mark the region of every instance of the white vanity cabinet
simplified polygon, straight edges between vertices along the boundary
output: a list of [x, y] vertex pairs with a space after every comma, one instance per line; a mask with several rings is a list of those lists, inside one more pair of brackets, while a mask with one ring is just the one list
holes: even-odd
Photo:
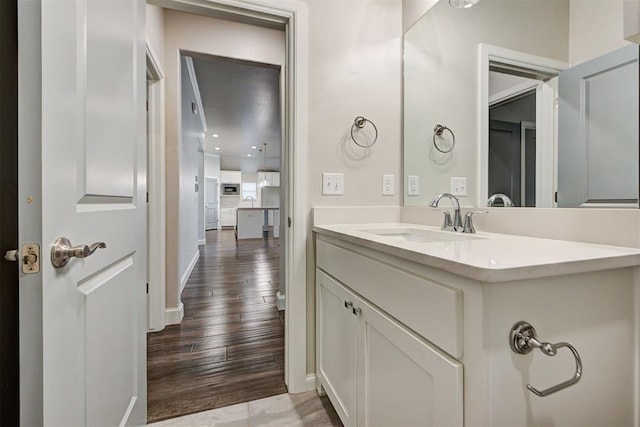
[[[631, 426], [640, 416], [640, 389], [637, 382], [640, 347], [640, 322], [637, 314], [640, 298], [639, 250], [531, 239], [522, 241], [509, 236], [495, 238], [495, 245], [516, 256], [521, 248], [535, 248], [554, 262], [501, 270], [482, 267], [508, 259], [493, 250], [490, 242], [434, 243], [427, 255], [411, 249], [414, 243], [383, 243], [393, 239], [386, 237], [364, 240], [358, 230], [372, 228], [365, 224], [352, 233], [346, 225], [316, 227], [316, 371], [318, 388], [325, 391], [345, 425], [370, 426], [486, 426], [490, 425], [529, 426], [561, 425], [574, 426]], [[509, 333], [513, 325], [525, 320], [536, 328], [540, 342], [570, 342], [580, 354], [584, 369], [578, 383], [543, 398], [527, 390], [528, 384], [542, 390], [569, 380], [577, 367], [571, 351], [561, 347], [552, 358], [535, 349], [530, 354], [515, 354], [509, 346]], [[460, 262], [475, 245], [480, 251], [468, 255], [481, 266]], [[580, 257], [591, 257], [589, 263], [583, 263]], [[561, 256], [568, 261], [555, 262]]]
[[463, 365], [407, 328], [318, 268], [317, 273], [317, 295], [318, 377], [345, 425], [422, 426], [463, 425]]

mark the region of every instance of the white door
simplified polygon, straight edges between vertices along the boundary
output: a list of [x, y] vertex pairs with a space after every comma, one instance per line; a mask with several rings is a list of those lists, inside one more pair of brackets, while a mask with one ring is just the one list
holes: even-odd
[[205, 193], [206, 191], [205, 200], [206, 222], [206, 230], [218, 229], [218, 183], [216, 179], [212, 178], [205, 178]]
[[358, 323], [358, 406], [358, 425], [370, 426], [462, 426], [464, 409], [463, 396], [463, 367], [461, 363], [437, 348], [364, 301], [357, 298], [354, 302], [354, 307], [360, 319]]
[[573, 67], [560, 73], [559, 78], [558, 137], [558, 190], [557, 197], [558, 207], [638, 207], [639, 186], [639, 151], [640, 129], [638, 119], [640, 108], [639, 60], [640, 56], [638, 45], [632, 44]]
[[[42, 183], [43, 412], [45, 425], [140, 425], [146, 421], [146, 360], [145, 347], [146, 226], [145, 65], [144, 2], [135, 0], [101, 1], [76, 0], [72, 1], [43, 1], [41, 10], [42, 70]], [[67, 237], [74, 246], [104, 242], [106, 247], [85, 258], [71, 258], [67, 266], [55, 269], [49, 256], [52, 244], [59, 237]]]
[[356, 396], [357, 384], [356, 375], [358, 362], [356, 358], [357, 330], [357, 318], [352, 311], [356, 297], [336, 281], [317, 268], [317, 290], [316, 294], [318, 307], [317, 312], [317, 372], [327, 394], [345, 426], [356, 426]]

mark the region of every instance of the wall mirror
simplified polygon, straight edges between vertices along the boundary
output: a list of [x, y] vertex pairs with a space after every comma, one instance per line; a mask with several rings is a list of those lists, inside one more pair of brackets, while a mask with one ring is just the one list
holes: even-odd
[[[426, 206], [435, 194], [456, 191], [464, 206], [485, 206], [491, 193], [505, 193], [512, 199], [515, 206], [544, 207], [638, 207], [639, 145], [638, 46], [623, 39], [623, 0], [481, 0], [472, 7], [463, 10], [450, 7], [448, 1], [439, 1], [406, 32], [404, 38], [404, 205]], [[433, 134], [438, 124], [452, 131]]]

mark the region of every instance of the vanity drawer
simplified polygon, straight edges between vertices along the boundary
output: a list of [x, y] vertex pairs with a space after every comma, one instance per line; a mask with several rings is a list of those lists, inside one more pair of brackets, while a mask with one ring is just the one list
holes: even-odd
[[462, 292], [448, 287], [428, 279], [352, 251], [318, 239], [317, 244], [317, 266], [342, 282], [351, 289], [454, 357], [461, 358], [463, 353], [462, 342]]

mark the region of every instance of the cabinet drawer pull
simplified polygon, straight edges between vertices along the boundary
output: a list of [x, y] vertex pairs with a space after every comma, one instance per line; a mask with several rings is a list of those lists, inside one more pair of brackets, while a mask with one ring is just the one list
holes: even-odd
[[349, 308], [353, 307], [353, 303], [350, 301], [344, 301], [344, 307], [348, 309]]
[[361, 308], [357, 307], [352, 307], [352, 311], [354, 315], [359, 316], [361, 312]]

